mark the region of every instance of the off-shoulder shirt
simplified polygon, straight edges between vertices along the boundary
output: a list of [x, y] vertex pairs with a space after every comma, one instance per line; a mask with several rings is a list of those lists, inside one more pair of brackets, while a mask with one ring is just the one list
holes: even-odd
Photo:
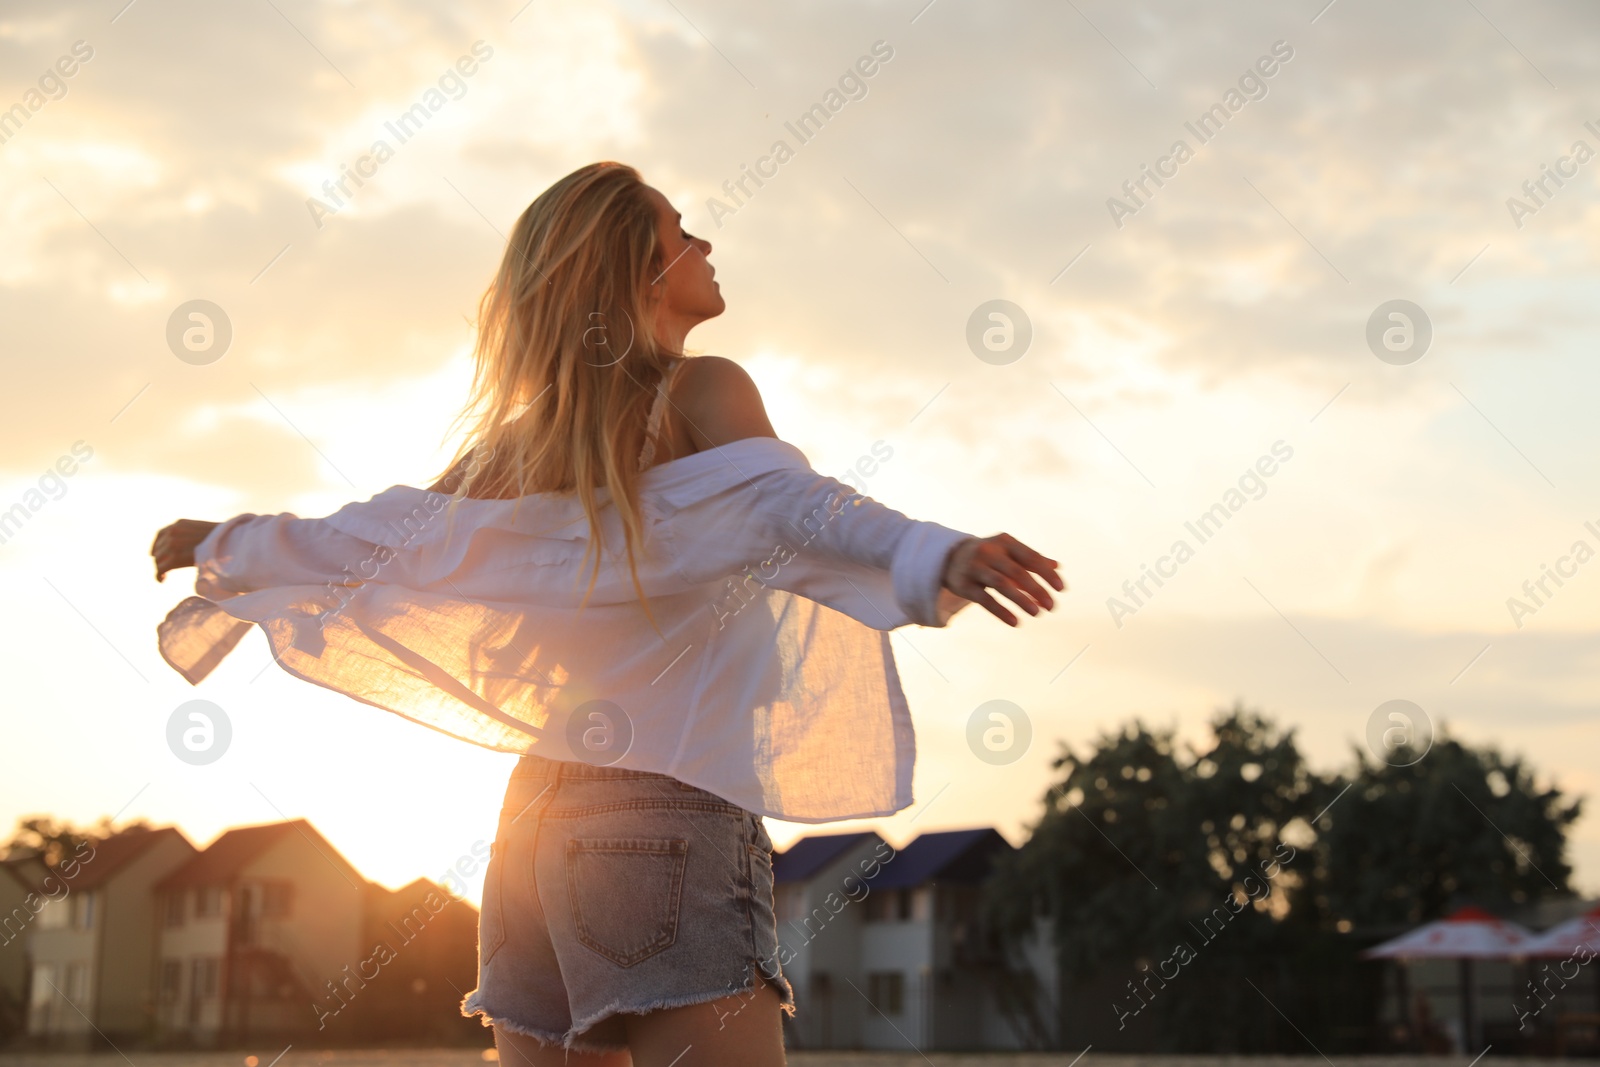
[[634, 564], [656, 626], [645, 615], [622, 551], [622, 522], [604, 487], [595, 490], [606, 550], [587, 605], [589, 521], [573, 493], [536, 493], [516, 499], [458, 498], [452, 519], [445, 494], [398, 484], [322, 518], [242, 513], [218, 525], [197, 548], [195, 594], [175, 606], [158, 628], [161, 655], [193, 685], [205, 678], [254, 624], [265, 634], [277, 664], [290, 674], [489, 749], [665, 773], [763, 815], [804, 823], [887, 815], [910, 805], [915, 735], [886, 631], [909, 624], [940, 627], [970, 602], [942, 587], [946, 557], [970, 533], [913, 519], [814, 471], [799, 448], [773, 437], [751, 437], [651, 466], [640, 474], [639, 499], [644, 531]]

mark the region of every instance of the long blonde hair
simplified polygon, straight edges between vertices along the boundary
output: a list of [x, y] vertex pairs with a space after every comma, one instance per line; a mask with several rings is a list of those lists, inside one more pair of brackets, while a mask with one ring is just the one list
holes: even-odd
[[[660, 271], [657, 213], [639, 173], [631, 166], [609, 160], [584, 166], [552, 184], [517, 218], [495, 276], [480, 300], [471, 397], [451, 427], [476, 415], [466, 441], [441, 479], [452, 494], [450, 517], [463, 496], [518, 499], [512, 515], [529, 492], [577, 492], [588, 520], [595, 561], [584, 604], [599, 576], [603, 538], [595, 489], [603, 485], [621, 517], [628, 568], [646, 615], [655, 626], [638, 579], [635, 550], [643, 535], [637, 488], [646, 414], [662, 377], [683, 354], [662, 344], [654, 334], [646, 296]], [[492, 466], [471, 461], [486, 454], [496, 459]]]

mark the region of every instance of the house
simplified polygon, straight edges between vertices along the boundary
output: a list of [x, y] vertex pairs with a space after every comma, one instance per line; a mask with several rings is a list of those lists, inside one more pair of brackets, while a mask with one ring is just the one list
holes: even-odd
[[869, 883], [861, 950], [867, 997], [877, 1010], [867, 1018], [863, 1033], [866, 1048], [904, 1048], [908, 1040], [919, 1048], [1015, 1049], [1050, 1047], [1050, 972], [1036, 965], [1050, 954], [1031, 954], [1022, 964], [1008, 958], [980, 915], [981, 886], [998, 852], [1013, 848], [994, 828], [924, 833], [904, 847]]
[[47, 898], [34, 891], [50, 872], [39, 855], [25, 855], [0, 861], [0, 1044], [23, 1031], [25, 1027], [29, 972], [26, 936]]
[[52, 870], [11, 868], [13, 878], [19, 875], [42, 906], [20, 939], [30, 960], [25, 1032], [33, 1039], [89, 1046], [107, 1040], [147, 1035], [152, 1027], [154, 1006], [150, 982], [154, 967], [155, 917], [152, 886], [191, 859], [195, 847], [175, 828], [138, 827], [86, 843]]
[[361, 979], [350, 974], [369, 954], [361, 933], [369, 884], [351, 864], [304, 819], [233, 828], [154, 886], [160, 914], [155, 982], [160, 1037], [207, 1045], [247, 1038], [287, 1036], [318, 1029], [314, 1004], [339, 987], [352, 997]]
[[[482, 1042], [484, 1032], [480, 1019], [463, 1016], [458, 1008], [465, 994], [477, 985], [479, 910], [427, 878], [419, 878], [395, 892], [373, 883], [368, 886], [362, 941], [374, 963], [361, 972], [371, 988], [361, 990], [361, 1000], [351, 1000], [350, 1035], [386, 1041], [404, 1040], [421, 1047]], [[332, 996], [322, 996], [319, 1011], [323, 1024], [338, 1037], [334, 1021], [345, 1022], [341, 1003]]]
[[283, 1037], [325, 1045], [405, 1039], [428, 1044], [479, 1043], [484, 1033], [478, 1020], [461, 1017], [458, 1004], [477, 979], [478, 910], [438, 884], [422, 877], [395, 892], [368, 881], [304, 819], [229, 829], [200, 852], [177, 829], [138, 827], [85, 843], [53, 869], [33, 854], [0, 861], [0, 1043], [25, 1033], [34, 1045], [207, 1045]]
[[787, 1045], [794, 1048], [860, 1048], [863, 1016], [873, 1010], [864, 997], [851, 989], [850, 982], [860, 983], [859, 952], [864, 909], [859, 905], [867, 892], [866, 875], [875, 873], [886, 857], [892, 859], [895, 851], [874, 831], [804, 837], [773, 857], [774, 905], [778, 925], [779, 961], [796, 994], [797, 1016], [784, 1018]]
[[984, 923], [980, 912], [981, 886], [997, 854], [1012, 847], [996, 830], [988, 827], [923, 834], [898, 851], [870, 832], [804, 838], [774, 858], [775, 906], [778, 912], [781, 960], [796, 992], [797, 1016], [786, 1023], [793, 1047], [900, 1049], [1015, 1049], [1052, 1047], [1056, 977], [1047, 928], [1038, 928], [1018, 953], [1007, 949]]
[[155, 979], [163, 1041], [207, 1046], [266, 1037], [327, 1045], [408, 1039], [433, 1045], [481, 1040], [482, 1024], [459, 1014], [459, 1001], [477, 982], [478, 910], [424, 877], [394, 891], [368, 881], [304, 819], [231, 829], [155, 887], [160, 899], [159, 964]]

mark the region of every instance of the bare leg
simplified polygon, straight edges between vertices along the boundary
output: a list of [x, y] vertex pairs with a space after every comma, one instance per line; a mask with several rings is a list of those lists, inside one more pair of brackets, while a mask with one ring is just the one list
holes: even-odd
[[775, 986], [763, 979], [752, 993], [735, 994], [712, 1002], [624, 1016], [634, 1067], [785, 1067], [779, 992]]
[[633, 1062], [628, 1051], [606, 1053], [582, 1052], [544, 1043], [530, 1036], [508, 1031], [496, 1024], [493, 1028], [500, 1064], [504, 1067], [632, 1067]]

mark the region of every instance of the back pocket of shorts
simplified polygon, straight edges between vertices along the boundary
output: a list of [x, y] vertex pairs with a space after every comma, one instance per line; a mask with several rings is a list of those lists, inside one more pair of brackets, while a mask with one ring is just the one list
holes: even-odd
[[688, 844], [684, 839], [571, 839], [567, 842], [566, 863], [570, 901], [579, 942], [621, 967], [630, 967], [670, 947], [676, 939]]

